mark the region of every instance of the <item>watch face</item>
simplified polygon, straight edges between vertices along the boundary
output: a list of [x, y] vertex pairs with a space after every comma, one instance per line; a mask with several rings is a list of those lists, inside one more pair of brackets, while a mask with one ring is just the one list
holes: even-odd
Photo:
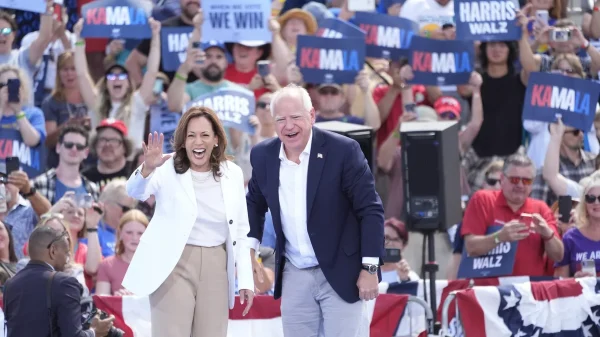
[[377, 268], [378, 269], [376, 265], [370, 265], [369, 268], [369, 272], [373, 273], [377, 272]]

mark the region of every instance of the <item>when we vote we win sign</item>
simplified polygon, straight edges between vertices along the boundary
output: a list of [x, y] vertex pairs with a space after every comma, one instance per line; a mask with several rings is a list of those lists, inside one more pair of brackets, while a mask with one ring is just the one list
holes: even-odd
[[[457, 275], [459, 279], [480, 278], [506, 276], [511, 275], [514, 267], [518, 242], [502, 242], [489, 252], [481, 256], [473, 257], [469, 256], [464, 248], [462, 258]], [[494, 233], [498, 231], [502, 228], [502, 224], [496, 224], [488, 227], [486, 234]]]
[[202, 34], [212, 40], [227, 42], [238, 42], [246, 40], [257, 41], [264, 41], [268, 43], [272, 41], [272, 34], [269, 29], [269, 22], [271, 15], [271, 0], [202, 0], [202, 6], [204, 18], [204, 22], [202, 28]]
[[456, 32], [457, 40], [496, 41], [514, 41], [521, 39], [521, 29], [516, 23], [516, 14], [519, 9], [518, 0], [455, 0], [454, 4], [456, 23]]
[[551, 123], [556, 121], [559, 116], [564, 124], [586, 132], [591, 129], [594, 119], [598, 100], [600, 93], [600, 84], [596, 82], [571, 77], [558, 74], [535, 72], [530, 74], [523, 109], [523, 119], [542, 121]]

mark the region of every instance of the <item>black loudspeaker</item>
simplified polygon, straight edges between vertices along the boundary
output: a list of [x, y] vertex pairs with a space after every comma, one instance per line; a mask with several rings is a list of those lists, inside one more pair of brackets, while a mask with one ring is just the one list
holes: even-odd
[[407, 227], [412, 231], [425, 232], [435, 230], [444, 231], [447, 226], [451, 226], [460, 221], [462, 216], [461, 199], [459, 144], [458, 140], [459, 126], [457, 122], [411, 122], [401, 124], [401, 138], [404, 187]]
[[313, 124], [321, 129], [340, 134], [353, 139], [359, 143], [360, 147], [368, 162], [368, 165], [373, 173], [374, 153], [373, 149], [374, 133], [372, 128], [367, 126], [348, 123], [335, 121], [331, 121], [327, 122], [321, 122]]

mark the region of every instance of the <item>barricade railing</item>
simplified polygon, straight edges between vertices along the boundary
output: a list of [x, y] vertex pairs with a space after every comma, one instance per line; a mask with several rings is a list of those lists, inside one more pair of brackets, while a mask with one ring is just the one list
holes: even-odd
[[[440, 333], [440, 337], [455, 337], [457, 333], [452, 333], [451, 334], [449, 314], [448, 311], [452, 302], [456, 298], [456, 294], [460, 291], [458, 290], [450, 292], [450, 293], [445, 300], [443, 304], [442, 313], [442, 325]], [[458, 306], [457, 302], [454, 302], [455, 308], [455, 318], [457, 324], [461, 324], [460, 321]], [[452, 328], [453, 332], [457, 329], [453, 329]]]

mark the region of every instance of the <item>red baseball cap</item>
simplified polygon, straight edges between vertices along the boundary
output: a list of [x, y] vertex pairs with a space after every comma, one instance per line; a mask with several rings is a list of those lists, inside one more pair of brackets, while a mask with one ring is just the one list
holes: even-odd
[[438, 115], [444, 119], [459, 119], [460, 117], [461, 107], [460, 103], [456, 98], [448, 96], [445, 96], [438, 98], [434, 104], [434, 108]]
[[109, 119], [104, 119], [96, 129], [96, 131], [100, 131], [102, 129], [107, 128], [111, 128], [119, 132], [124, 136], [122, 137], [127, 137], [128, 133], [128, 129], [124, 122], [120, 120], [112, 118], [107, 118]]

